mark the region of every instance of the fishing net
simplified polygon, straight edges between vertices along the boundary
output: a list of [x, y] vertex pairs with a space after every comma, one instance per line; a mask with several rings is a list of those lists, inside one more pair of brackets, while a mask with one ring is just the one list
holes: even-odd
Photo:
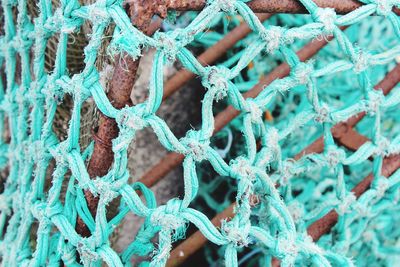
[[[2, 0], [0, 39], [0, 124], [3, 135], [0, 142], [2, 174], [6, 175], [0, 197], [0, 253], [3, 266], [80, 265], [99, 266], [105, 263], [110, 266], [131, 265], [133, 259], [142, 258], [141, 265], [155, 266], [174, 265], [172, 247], [186, 238], [187, 228], [199, 230], [210, 243], [203, 251], [208, 264], [234, 266], [240, 265], [335, 266], [396, 265], [400, 254], [399, 207], [400, 158], [399, 111], [400, 91], [395, 85], [400, 77], [396, 61], [400, 55], [400, 21], [391, 8], [400, 5], [399, 1], [363, 0], [364, 5], [343, 16], [337, 15], [333, 9], [317, 7], [311, 0], [300, 0], [311, 15], [277, 15], [263, 23], [244, 1], [210, 0], [201, 12], [186, 14], [150, 37], [133, 27], [121, 1], [101, 0], [83, 6], [76, 0], [64, 0], [54, 9], [51, 0], [39, 0], [37, 17], [29, 16], [27, 0]], [[166, 150], [184, 155], [183, 165], [184, 195], [157, 206], [154, 193], [141, 182], [130, 182], [130, 174], [127, 168], [128, 148], [136, 133], [150, 127]], [[178, 139], [157, 112], [162, 102], [164, 93], [163, 69], [176, 61], [197, 76], [206, 90], [201, 105], [201, 124]], [[125, 53], [137, 59], [146, 48], [155, 48], [147, 100], [142, 103], [116, 110], [108, 99], [97, 60], [106, 53], [113, 56]], [[119, 136], [112, 141], [113, 165], [105, 176], [90, 178], [86, 163], [93, 153], [93, 143], [83, 146], [81, 124], [84, 105], [92, 101], [100, 112], [118, 122]], [[188, 47], [207, 48], [241, 22], [246, 23], [253, 32], [236, 44], [218, 64], [203, 66]], [[145, 219], [131, 245], [122, 251], [114, 250], [109, 238], [129, 212]], [[91, 31], [84, 50], [84, 68], [75, 74], [67, 66], [69, 37], [80, 32], [83, 23], [90, 23]], [[56, 109], [67, 99], [72, 100], [72, 110], [67, 131], [62, 139], [54, 130]], [[46, 63], [47, 42], [57, 34], [54, 67], [50, 70]], [[234, 202], [234, 213], [216, 226], [210, 219]], [[85, 192], [89, 192], [100, 199], [94, 217], [89, 210]], [[75, 230], [78, 216], [91, 232], [87, 238], [82, 236]], [[106, 52], [101, 46], [111, 28], [115, 28]], [[116, 199], [121, 201], [116, 211], [110, 203]], [[177, 256], [185, 257], [185, 250], [178, 251]], [[387, 81], [380, 82], [390, 70]]]
[[[380, 241], [374, 245], [370, 244], [369, 234], [374, 232], [375, 237], [389, 244], [396, 244], [398, 237], [394, 236], [392, 227], [398, 219], [396, 214], [397, 206], [393, 205], [394, 210], [383, 208], [378, 217], [367, 222], [363, 221], [351, 220], [347, 227], [353, 228], [352, 232], [364, 233], [343, 247], [334, 236], [342, 229], [336, 228], [330, 233], [321, 238], [319, 245], [323, 248], [336, 250], [346, 248], [338, 251], [354, 258], [358, 266], [380, 265], [385, 266], [395, 265], [398, 258], [397, 251], [379, 247]], [[315, 167], [314, 171], [300, 173], [290, 178], [290, 189], [285, 197], [296, 224], [308, 226], [322, 216], [334, 206], [320, 208], [329, 199], [336, 199], [334, 188], [336, 181], [335, 172], [323, 166]], [[199, 192], [192, 205], [206, 214], [216, 214], [222, 212], [235, 200], [236, 182], [218, 174], [205, 162], [198, 168]], [[394, 34], [392, 24], [384, 18], [375, 16], [367, 20], [363, 20], [346, 30], [346, 36], [359, 47], [381, 53], [396, 45], [398, 37]], [[326, 102], [339, 106], [343, 105], [348, 106], [362, 98], [355, 72], [343, 72], [335, 75], [326, 75], [318, 79], [320, 97], [324, 98]], [[282, 130], [289, 125], [296, 114], [308, 108], [300, 103], [307, 100], [303, 90], [294, 88], [283, 95], [278, 95], [265, 112], [265, 123]], [[213, 137], [211, 144], [226, 161], [233, 159], [238, 155], [246, 153], [245, 144], [241, 141], [242, 116], [240, 116]], [[235, 79], [235, 85], [244, 93], [257, 84], [261, 75], [271, 72], [282, 60], [279, 54], [265, 55], [259, 54]], [[312, 121], [303, 125], [304, 129], [292, 133], [281, 145], [281, 152], [289, 158], [301, 151], [323, 134], [322, 127]], [[220, 40], [240, 23], [240, 18], [223, 16], [211, 30], [209, 35], [205, 34], [199, 40], [195, 40], [196, 44], [206, 47]], [[265, 266], [272, 258], [269, 252], [262, 248], [249, 249], [241, 249], [240, 266]], [[344, 174], [348, 188], [352, 188], [371, 172], [371, 163], [367, 160], [358, 164], [345, 165]], [[331, 42], [313, 57], [315, 66], [322, 68], [331, 62], [342, 59], [343, 55], [337, 42]], [[308, 15], [275, 15], [263, 24], [282, 25], [289, 27], [297, 27], [313, 21]], [[381, 119], [382, 127], [387, 137], [395, 138], [398, 132], [398, 112], [394, 109], [387, 110]], [[203, 265], [216, 266], [223, 265], [223, 257], [224, 249], [208, 244], [202, 252], [206, 257]], [[220, 64], [229, 67], [241, 57], [233, 58], [236, 54], [241, 54], [258, 36], [249, 36], [238, 43], [233, 52]], [[373, 74], [369, 77], [372, 84], [376, 84], [398, 63], [394, 59], [391, 63], [373, 67]], [[357, 131], [367, 136], [371, 136], [370, 126], [375, 118], [367, 117], [356, 126]], [[306, 42], [298, 41], [290, 45], [293, 50], [300, 49]], [[383, 214], [389, 214], [390, 220], [382, 218]], [[311, 217], [302, 215], [318, 211]], [[230, 25], [226, 32], [221, 25]], [[385, 231], [381, 232], [375, 229], [383, 230], [381, 223], [385, 225]], [[274, 173], [275, 169], [267, 172]], [[379, 40], [386, 40], [384, 44]]]

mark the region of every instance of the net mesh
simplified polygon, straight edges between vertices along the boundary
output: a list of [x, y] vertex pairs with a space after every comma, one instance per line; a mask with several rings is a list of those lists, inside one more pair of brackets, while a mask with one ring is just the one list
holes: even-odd
[[[337, 231], [342, 232], [341, 227], [334, 228], [332, 232], [322, 237], [318, 244], [323, 248], [337, 250], [356, 259], [357, 266], [381, 265], [386, 266], [394, 265], [398, 258], [396, 253], [385, 249], [385, 254], [380, 247], [382, 240], [388, 244], [396, 244], [398, 236], [392, 232], [398, 218], [394, 211], [398, 208], [394, 204], [391, 209], [381, 209], [377, 218], [368, 220], [368, 224], [363, 220], [351, 220], [346, 226], [352, 228], [352, 233], [363, 230], [363, 235], [353, 239], [345, 246], [339, 242], [336, 236]], [[307, 226], [327, 212], [319, 210], [322, 214], [310, 216], [302, 216], [316, 209], [316, 207], [336, 198], [335, 193], [332, 189], [336, 180], [330, 168], [325, 168], [321, 166], [309, 171], [297, 174], [290, 178], [290, 188], [284, 197], [297, 226], [305, 222]], [[198, 195], [192, 206], [206, 214], [215, 214], [221, 212], [233, 202], [236, 189], [235, 181], [219, 175], [206, 163], [201, 165], [198, 170], [200, 184]], [[377, 52], [383, 52], [395, 45], [398, 39], [390, 22], [383, 17], [374, 16], [353, 25], [346, 30], [346, 36], [359, 47]], [[325, 101], [337, 107], [355, 102], [363, 98], [354, 72], [341, 72], [334, 75], [328, 75], [318, 78], [318, 93]], [[305, 108], [301, 103], [307, 100], [303, 90], [293, 89], [283, 95], [278, 95], [265, 114], [265, 122], [281, 129], [287, 127], [293, 117]], [[242, 118], [240, 116], [212, 138], [211, 144], [227, 162], [240, 154], [246, 152], [241, 136]], [[261, 74], [271, 72], [282, 60], [277, 53], [268, 55], [268, 57], [260, 53], [240, 75], [234, 78], [235, 85], [243, 92], [258, 82]], [[322, 128], [312, 121], [287, 137], [281, 144], [281, 150], [285, 157], [292, 157], [323, 134]], [[208, 47], [236, 28], [241, 21], [241, 17], [223, 16], [218, 22], [209, 29], [209, 33], [202, 35], [201, 39], [195, 40], [196, 45]], [[330, 42], [313, 57], [315, 68], [321, 68], [332, 62], [343, 58], [340, 47], [336, 42]], [[344, 174], [348, 188], [354, 188], [372, 169], [371, 162], [366, 161], [356, 165], [345, 165]], [[243, 266], [265, 266], [270, 254], [261, 248], [246, 249], [239, 250], [239, 263]], [[263, 24], [291, 27], [299, 26], [312, 22], [311, 16], [279, 14], [270, 18]], [[398, 131], [396, 106], [386, 111], [381, 120], [383, 134], [390, 139], [396, 137]], [[240, 54], [258, 37], [255, 32], [237, 43], [234, 50], [220, 63], [228, 67], [237, 61]], [[223, 265], [223, 257], [224, 249], [208, 244], [203, 252], [206, 260], [202, 265], [218, 266]], [[396, 63], [394, 59], [391, 63], [370, 68], [370, 81], [376, 85]], [[365, 118], [355, 127], [359, 133], [369, 136], [374, 117], [370, 116]], [[381, 241], [371, 246], [368, 237], [370, 232], [374, 232], [375, 237]], [[291, 48], [296, 50], [304, 46], [304, 41], [292, 43]], [[386, 225], [385, 231], [379, 231], [381, 222]], [[276, 170], [267, 170], [269, 174]]]
[[[383, 164], [390, 157], [393, 165], [399, 164], [400, 138], [398, 130], [400, 91], [372, 87], [394, 64], [400, 53], [400, 22], [391, 7], [400, 5], [398, 1], [362, 0], [365, 5], [343, 16], [336, 15], [333, 9], [317, 7], [311, 0], [300, 0], [312, 17], [286, 27], [262, 23], [243, 1], [212, 0], [183, 28], [177, 28], [147, 36], [132, 26], [121, 1], [103, 0], [84, 6], [73, 0], [65, 0], [53, 11], [51, 0], [38, 1], [39, 15], [32, 20], [27, 14], [27, 0], [1, 0], [4, 24], [1, 34], [0, 66], [4, 65], [0, 81], [0, 131], [10, 133], [1, 139], [1, 167], [8, 173], [0, 199], [0, 248], [3, 266], [79, 264], [98, 266], [104, 262], [111, 266], [130, 265], [133, 257], [145, 257], [143, 265], [160, 266], [166, 265], [173, 243], [184, 238], [188, 225], [194, 225], [208, 240], [222, 248], [226, 266], [238, 266], [238, 253], [252, 251], [243, 257], [262, 251], [264, 264], [270, 264], [272, 258], [279, 259], [282, 266], [314, 264], [318, 266], [354, 266], [349, 247], [362, 250], [355, 259], [365, 263], [363, 255], [377, 254], [376, 262], [384, 266], [396, 261], [385, 256], [399, 251], [398, 230], [392, 227], [399, 221], [397, 215], [400, 172], [389, 171]], [[167, 150], [183, 154], [184, 196], [170, 200], [164, 205], [157, 205], [154, 194], [142, 183], [130, 183], [127, 165], [127, 150], [137, 131], [150, 127]], [[106, 96], [96, 64], [106, 29], [116, 24], [107, 52], [111, 55], [126, 53], [137, 59], [142, 48], [155, 48], [147, 100], [132, 107], [115, 109]], [[206, 90], [202, 103], [202, 120], [200, 126], [178, 139], [157, 113], [163, 98], [163, 68], [176, 60], [199, 77]], [[224, 64], [203, 66], [187, 47], [207, 30], [221, 14], [238, 14], [254, 33], [253, 38], [237, 56]], [[92, 100], [101, 112], [118, 122], [119, 136], [113, 141], [114, 163], [106, 176], [90, 179], [86, 166], [94, 145], [80, 146], [82, 106]], [[204, 176], [207, 163], [219, 179], [231, 180], [229, 192], [235, 194], [235, 215], [216, 228], [205, 214], [190, 206], [199, 192], [199, 176]], [[356, 46], [340, 27], [360, 24], [375, 14], [388, 26], [392, 40], [382, 40], [382, 46], [372, 50]], [[81, 73], [70, 75], [67, 68], [68, 39], [89, 21], [91, 25], [91, 34], [84, 52], [84, 67]], [[116, 252], [109, 243], [110, 236], [129, 211], [145, 219], [133, 242], [123, 252]], [[334, 134], [337, 125], [365, 113], [368, 118], [358, 129], [369, 130], [365, 142], [354, 149], [344, 149]], [[237, 80], [249, 66], [272, 54], [277, 54], [272, 63], [283, 62], [275, 78], [261, 78], [253, 89]], [[217, 136], [228, 142], [231, 127], [241, 132], [242, 142], [234, 155], [225, 156], [212, 140], [216, 122], [227, 116], [236, 119]], [[328, 213], [333, 208], [338, 215], [338, 223], [330, 240], [323, 237], [318, 245], [306, 230], [310, 224]], [[72, 98], [73, 106], [66, 139], [59, 139], [53, 128], [56, 110], [67, 96]], [[54, 35], [59, 35], [53, 71], [45, 71], [46, 42]], [[321, 153], [295, 155], [321, 134], [324, 138]], [[370, 188], [361, 197], [350, 190], [372, 169]], [[90, 214], [84, 194], [85, 190], [100, 198], [95, 217]], [[333, 37], [334, 43], [326, 53], [336, 51], [333, 55], [306, 61]], [[91, 231], [90, 237], [82, 237], [75, 229], [78, 215]], [[308, 57], [303, 50], [296, 54], [298, 46], [311, 39], [317, 47]], [[122, 200], [116, 215], [110, 218], [108, 206], [116, 197]], [[265, 121], [266, 110], [275, 110], [276, 123]], [[335, 84], [335, 77], [344, 73], [349, 78]], [[214, 112], [222, 107], [222, 102], [230, 105], [215, 117]], [[50, 171], [51, 183], [45, 181]], [[394, 126], [381, 125], [390, 121]]]

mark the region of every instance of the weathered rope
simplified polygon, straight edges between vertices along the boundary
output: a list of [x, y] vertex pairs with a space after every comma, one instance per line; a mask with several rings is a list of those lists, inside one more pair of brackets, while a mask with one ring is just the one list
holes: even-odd
[[[318, 266], [353, 266], [353, 261], [335, 249], [324, 249], [313, 242], [307, 234], [303, 217], [319, 217], [333, 206], [339, 214], [340, 235], [338, 245], [343, 252], [349, 247], [349, 233], [356, 233], [358, 229], [346, 228], [353, 220], [364, 220], [356, 210], [364, 215], [378, 212], [388, 205], [396, 204], [400, 175], [399, 171], [387, 179], [381, 175], [382, 161], [385, 156], [400, 153], [400, 139], [397, 135], [389, 141], [381, 130], [382, 110], [400, 104], [400, 90], [395, 90], [386, 97], [372, 87], [368, 70], [376, 65], [389, 64], [400, 55], [400, 45], [396, 44], [385, 52], [364, 51], [353, 44], [339, 27], [358, 23], [375, 13], [391, 22], [396, 38], [400, 38], [400, 21], [391, 8], [400, 5], [400, 1], [379, 0], [363, 1], [365, 5], [344, 16], [337, 16], [333, 10], [319, 8], [310, 0], [300, 0], [312, 16], [313, 22], [290, 28], [262, 24], [244, 1], [213, 0], [183, 29], [159, 32], [150, 38], [132, 26], [120, 0], [100, 0], [90, 6], [81, 6], [77, 0], [61, 0], [61, 7], [52, 12], [51, 0], [39, 0], [40, 15], [32, 22], [27, 13], [27, 0], [2, 0], [5, 35], [1, 36], [0, 64], [5, 63], [6, 85], [0, 84], [0, 125], [4, 125], [7, 116], [12, 141], [0, 140], [1, 167], [9, 166], [9, 174], [0, 201], [0, 253], [4, 266], [34, 265], [75, 265], [79, 253], [82, 264], [99, 267], [102, 261], [111, 266], [129, 265], [133, 256], [151, 256], [150, 266], [165, 266], [174, 241], [184, 238], [189, 223], [193, 224], [213, 243], [224, 247], [226, 266], [238, 266], [238, 251], [245, 247], [257, 246], [267, 250], [269, 256], [281, 259], [281, 266], [292, 266], [296, 261], [311, 262]], [[153, 193], [141, 183], [128, 184], [127, 150], [136, 132], [150, 126], [165, 149], [186, 155], [183, 163], [185, 191], [181, 199], [173, 199], [158, 207]], [[100, 82], [95, 63], [105, 28], [112, 23], [117, 24], [108, 51], [111, 55], [125, 52], [134, 58], [138, 58], [142, 47], [156, 48], [147, 101], [135, 106], [115, 109], [108, 100]], [[185, 137], [178, 139], [156, 113], [163, 99], [163, 67], [178, 59], [185, 68], [199, 76], [206, 90], [202, 103], [202, 120], [200, 129], [188, 131]], [[198, 34], [203, 32], [221, 12], [240, 15], [258, 37], [243, 52], [234, 66], [202, 66], [186, 47]], [[81, 106], [92, 98], [98, 109], [107, 116], [117, 121], [120, 133], [113, 142], [114, 162], [108, 174], [93, 180], [89, 177], [85, 163], [93, 147], [82, 148], [79, 143]], [[196, 169], [201, 161], [208, 161], [220, 176], [229, 177], [237, 181], [235, 216], [218, 230], [204, 214], [189, 206], [200, 190]], [[335, 196], [312, 212], [302, 216], [293, 212], [297, 203], [284, 194], [290, 191], [292, 177], [319, 167], [332, 169], [336, 180], [334, 187]], [[227, 163], [210, 143], [214, 128], [213, 104], [224, 99], [241, 113], [241, 129], [245, 142], [245, 152]], [[233, 80], [261, 53], [280, 53], [291, 69], [289, 76], [271, 82], [257, 97], [245, 99]], [[340, 107], [325, 102], [319, 92], [318, 78], [351, 70], [357, 75], [363, 99]], [[335, 144], [330, 127], [364, 111], [373, 118], [371, 140], [352, 154]], [[324, 153], [305, 156], [295, 163], [281, 148], [287, 137], [311, 121], [324, 129]], [[313, 61], [302, 62], [290, 46], [295, 42], [332, 34], [343, 54], [343, 59], [316, 68]], [[292, 117], [288, 125], [276, 127], [263, 122], [264, 111], [278, 98], [291, 90], [300, 90], [306, 96], [305, 109]], [[92, 23], [92, 33], [85, 51], [85, 68], [81, 73], [70, 76], [65, 65], [69, 34], [78, 31], [86, 19]], [[132, 244], [120, 255], [110, 247], [109, 237], [128, 211], [146, 219]], [[344, 175], [345, 167], [362, 163], [372, 156], [374, 179], [370, 190], [357, 201], [349, 189]], [[67, 140], [60, 142], [51, 128], [57, 106], [67, 93], [74, 99]], [[44, 72], [44, 58], [47, 40], [54, 34], [60, 34], [55, 67], [51, 73]], [[89, 212], [83, 190], [89, 190], [99, 201], [95, 219]], [[122, 199], [121, 209], [113, 219], [107, 220], [107, 205], [119, 195]], [[77, 216], [83, 220], [93, 234], [87, 238], [80, 237], [74, 230]], [[50, 189], [46, 192], [44, 188], [46, 175], [51, 160], [55, 162]], [[32, 249], [30, 231], [33, 223], [38, 223], [36, 246]], [[63, 182], [71, 172], [64, 201], [60, 198]], [[15, 80], [17, 56], [21, 59], [20, 83]], [[256, 210], [252, 208], [251, 198], [258, 197], [259, 203]], [[12, 18], [15, 5], [18, 11], [16, 23]], [[156, 247], [152, 241], [156, 234], [159, 238]], [[257, 150], [256, 140], [260, 140], [261, 149]], [[140, 198], [137, 191], [143, 194], [145, 201]], [[272, 174], [268, 171], [271, 167], [276, 171]], [[35, 57], [31, 61], [31, 48]], [[275, 182], [282, 186], [277, 190]]]

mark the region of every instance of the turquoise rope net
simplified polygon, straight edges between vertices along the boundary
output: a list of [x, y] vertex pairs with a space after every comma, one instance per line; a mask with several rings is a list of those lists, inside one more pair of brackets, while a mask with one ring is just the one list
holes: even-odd
[[[39, 15], [33, 20], [28, 16], [26, 0], [2, 0], [3, 21], [0, 43], [0, 66], [4, 66], [0, 83], [0, 124], [2, 133], [9, 129], [10, 139], [0, 138], [0, 166], [8, 173], [0, 198], [0, 253], [3, 266], [45, 266], [74, 265], [100, 266], [103, 262], [110, 266], [129, 266], [134, 257], [144, 257], [142, 265], [165, 266], [174, 243], [184, 238], [189, 225], [194, 226], [214, 245], [206, 247], [204, 251], [209, 264], [232, 266], [245, 265], [268, 266], [275, 257], [282, 266], [304, 265], [327, 266], [395, 266], [399, 259], [400, 233], [396, 226], [400, 220], [398, 209], [400, 170], [387, 177], [381, 175], [383, 159], [400, 153], [399, 119], [400, 90], [396, 88], [386, 95], [372, 87], [394, 67], [400, 55], [400, 20], [392, 10], [392, 6], [400, 6], [400, 1], [362, 0], [365, 5], [346, 15], [336, 15], [333, 9], [318, 8], [311, 0], [300, 0], [311, 15], [277, 15], [262, 24], [243, 1], [211, 0], [200, 13], [189, 13], [150, 38], [132, 26], [120, 0], [100, 0], [91, 5], [81, 6], [77, 0], [62, 0], [60, 7], [53, 10], [51, 0], [38, 1]], [[150, 126], [165, 149], [186, 155], [183, 164], [184, 196], [169, 200], [165, 205], [157, 205], [153, 192], [141, 183], [130, 183], [127, 165], [127, 150], [137, 131]], [[144, 103], [118, 110], [111, 105], [101, 84], [96, 62], [105, 31], [111, 25], [116, 26], [107, 52], [112, 56], [125, 52], [137, 59], [142, 48], [155, 48], [148, 98]], [[163, 99], [163, 68], [176, 60], [200, 77], [205, 90], [202, 106], [202, 123], [179, 140], [156, 113]], [[86, 147], [80, 145], [82, 105], [91, 100], [103, 114], [117, 121], [120, 133], [113, 142], [114, 162], [107, 176], [90, 179], [85, 165], [93, 150], [93, 143]], [[189, 49], [189, 45], [206, 48], [222, 37], [241, 20], [248, 24], [253, 33], [238, 43], [228, 54], [226, 60], [212, 66], [202, 66]], [[68, 73], [66, 58], [69, 36], [78, 31], [88, 20], [93, 30], [84, 52], [85, 66], [81, 73], [72, 75]], [[356, 130], [370, 139], [354, 151], [340, 146], [334, 140], [331, 130], [334, 125], [347, 120], [362, 111], [368, 115], [356, 126]], [[129, 211], [145, 219], [134, 241], [123, 251], [118, 254], [112, 247], [110, 236]], [[56, 109], [68, 95], [73, 99], [73, 107], [66, 140], [60, 140], [54, 132], [53, 126]], [[307, 227], [333, 209], [339, 214], [338, 224], [316, 243], [307, 233]], [[266, 83], [255, 97], [247, 98], [242, 95], [282, 61], [290, 67], [289, 75]], [[296, 51], [312, 40], [320, 41], [333, 35], [333, 40], [311, 60], [301, 61]], [[240, 115], [213, 137], [215, 113], [228, 106], [239, 111]], [[45, 52], [48, 39], [57, 34], [59, 38], [54, 70], [45, 72]], [[223, 211], [233, 200], [235, 204], [235, 215], [216, 228], [205, 215]], [[293, 157], [321, 135], [325, 137], [322, 153], [306, 154], [296, 161]], [[351, 189], [372, 171], [372, 186], [357, 199]], [[95, 218], [90, 214], [84, 195], [85, 189], [100, 198]], [[82, 237], [75, 230], [76, 220], [79, 215], [92, 233], [90, 237]], [[116, 198], [121, 198], [121, 204], [115, 216], [108, 218], [108, 204]], [[272, 113], [273, 121], [265, 119], [265, 111]], [[35, 224], [38, 231], [34, 239], [30, 233]], [[51, 179], [50, 188], [45, 187], [46, 179]], [[63, 183], [68, 186], [62, 198]], [[340, 26], [350, 26], [345, 32]]]

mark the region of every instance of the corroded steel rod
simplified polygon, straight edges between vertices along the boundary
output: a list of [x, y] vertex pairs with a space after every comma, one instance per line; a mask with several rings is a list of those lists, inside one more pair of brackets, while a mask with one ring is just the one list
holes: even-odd
[[[254, 0], [247, 3], [250, 8], [255, 12], [278, 13], [304, 13], [307, 11], [304, 7], [299, 1], [293, 0]], [[363, 4], [359, 2], [354, 0], [313, 0], [317, 5], [321, 7], [326, 7], [335, 8], [337, 13], [347, 13], [352, 11]], [[168, 8], [179, 11], [192, 10], [201, 10], [205, 7], [207, 0], [167, 0], [167, 4]]]
[[[119, 129], [115, 120], [104, 115], [100, 114], [98, 127], [94, 131], [93, 136], [94, 142], [94, 149], [88, 165], [88, 174], [93, 179], [106, 175], [111, 167], [114, 159], [114, 154], [112, 150], [112, 140], [117, 137], [119, 133]], [[107, 96], [110, 102], [115, 108], [120, 109], [128, 105], [133, 105], [130, 98], [140, 60], [133, 60], [128, 54], [124, 54], [116, 58], [115, 62], [125, 62], [116, 64]], [[141, 9], [138, 10], [131, 6], [130, 11], [131, 20], [133, 24], [146, 34], [150, 35], [156, 31], [160, 25], [160, 19], [151, 24], [152, 15], [147, 13], [143, 14]], [[84, 192], [88, 207], [93, 217], [95, 217], [97, 207], [99, 199], [93, 195], [89, 190]], [[78, 216], [76, 227], [77, 232], [86, 238], [91, 234], [88, 228], [82, 219]], [[150, 8], [145, 11], [149, 12]]]
[[[303, 5], [297, 0], [254, 0], [247, 3], [247, 4], [254, 12], [265, 13], [307, 13], [307, 12]], [[326, 8], [334, 8], [337, 14], [346, 14], [350, 12], [363, 5], [363, 4], [358, 1], [354, 0], [313, 0], [319, 7]], [[194, 10], [201, 10], [205, 7], [207, 0], [162, 0], [165, 4], [166, 8], [173, 10], [181, 11]], [[399, 15], [399, 10], [395, 7], [394, 11]]]

